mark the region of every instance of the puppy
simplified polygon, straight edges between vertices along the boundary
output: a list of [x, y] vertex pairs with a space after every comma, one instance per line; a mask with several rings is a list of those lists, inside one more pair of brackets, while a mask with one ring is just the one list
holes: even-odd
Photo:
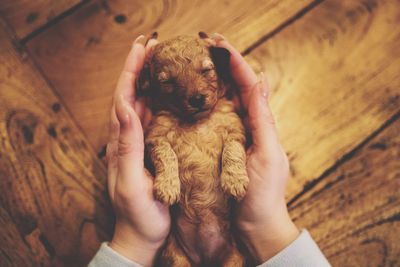
[[180, 36], [157, 44], [152, 50], [139, 79], [139, 92], [146, 96], [153, 111], [153, 119], [145, 134], [146, 151], [153, 165], [155, 178], [154, 183], [154, 195], [160, 202], [171, 205], [172, 229], [159, 260], [161, 266], [241, 266], [245, 264], [244, 258], [238, 250], [232, 235], [231, 209], [232, 205], [231, 197], [237, 200], [244, 198], [249, 181], [246, 170], [245, 133], [241, 120], [235, 112], [233, 102], [227, 98], [227, 81], [229, 77], [229, 51], [222, 48], [211, 47], [207, 41], [205, 33], [199, 33], [200, 37]]

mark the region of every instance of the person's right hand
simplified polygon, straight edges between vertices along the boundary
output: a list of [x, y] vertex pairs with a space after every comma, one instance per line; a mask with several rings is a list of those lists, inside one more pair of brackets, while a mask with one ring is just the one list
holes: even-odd
[[242, 108], [247, 112], [246, 125], [250, 130], [252, 138], [252, 144], [247, 152], [247, 170], [250, 181], [245, 198], [238, 204], [236, 222], [244, 242], [258, 263], [264, 262], [286, 247], [298, 237], [299, 231], [290, 218], [288, 212], [285, 199], [285, 192], [289, 174], [289, 166], [287, 157], [279, 141], [274, 119], [268, 104], [268, 97], [269, 89], [264, 75], [257, 76], [238, 51], [219, 34], [213, 34], [212, 41], [214, 45], [228, 49], [231, 54], [231, 73], [236, 84], [239, 89]]
[[144, 150], [143, 129], [151, 119], [151, 112], [136, 96], [136, 80], [144, 64], [146, 54], [150, 51], [151, 47], [156, 44], [156, 40], [150, 39], [145, 46], [140, 42], [144, 41], [144, 36], [140, 36], [135, 42], [128, 56], [124, 67], [119, 79], [115, 93], [113, 106], [111, 112], [110, 140], [107, 146], [108, 172], [108, 189], [116, 217], [116, 222], [114, 234], [109, 246], [122, 255], [144, 266], [152, 266], [158, 250], [163, 244], [169, 232], [171, 220], [168, 207], [156, 200], [153, 194], [153, 177], [144, 167]]

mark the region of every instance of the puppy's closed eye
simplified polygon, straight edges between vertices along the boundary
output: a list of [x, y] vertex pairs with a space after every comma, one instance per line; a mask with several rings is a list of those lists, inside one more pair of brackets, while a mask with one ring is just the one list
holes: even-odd
[[166, 83], [171, 80], [169, 75], [166, 72], [162, 71], [164, 72], [160, 72], [157, 77], [158, 81], [161, 83]]
[[174, 82], [175, 82], [174, 78], [169, 75], [168, 73], [163, 71], [164, 72], [160, 72], [157, 76], [157, 79], [160, 84], [161, 90], [165, 92], [166, 93], [172, 93], [174, 89]]
[[170, 79], [167, 79], [159, 81], [162, 85], [173, 85], [175, 82], [176, 81], [172, 78], [168, 78]]
[[209, 72], [211, 72], [215, 69], [211, 68], [205, 68], [207, 69], [202, 69], [201, 72], [203, 75], [207, 75], [211, 73]]
[[212, 61], [208, 59], [207, 59], [203, 61], [202, 64], [201, 72], [203, 75], [207, 75], [211, 73], [215, 68], [215, 67]]

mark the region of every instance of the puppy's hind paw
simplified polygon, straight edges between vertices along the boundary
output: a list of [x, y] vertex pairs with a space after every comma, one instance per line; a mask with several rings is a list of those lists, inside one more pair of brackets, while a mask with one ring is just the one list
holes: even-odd
[[177, 181], [174, 179], [164, 179], [158, 176], [155, 180], [153, 187], [154, 189], [154, 197], [162, 203], [170, 206], [178, 202], [180, 197], [180, 187], [179, 178]]

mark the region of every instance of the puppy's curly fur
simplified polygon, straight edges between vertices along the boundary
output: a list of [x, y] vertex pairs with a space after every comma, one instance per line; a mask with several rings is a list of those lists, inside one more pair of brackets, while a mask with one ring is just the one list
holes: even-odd
[[224, 81], [228, 76], [226, 71], [229, 70], [229, 53], [226, 49], [211, 47], [204, 39], [187, 36], [180, 36], [158, 44], [153, 49], [139, 80], [140, 92], [147, 95], [154, 114], [152, 122], [146, 132], [145, 137], [146, 148], [155, 170], [154, 192], [157, 199], [166, 204], [172, 205], [172, 229], [160, 258], [161, 266], [244, 266], [244, 258], [238, 250], [231, 233], [231, 196], [238, 200], [244, 197], [249, 180], [246, 172], [245, 133], [240, 119], [234, 110], [233, 102], [226, 97], [227, 86]]

